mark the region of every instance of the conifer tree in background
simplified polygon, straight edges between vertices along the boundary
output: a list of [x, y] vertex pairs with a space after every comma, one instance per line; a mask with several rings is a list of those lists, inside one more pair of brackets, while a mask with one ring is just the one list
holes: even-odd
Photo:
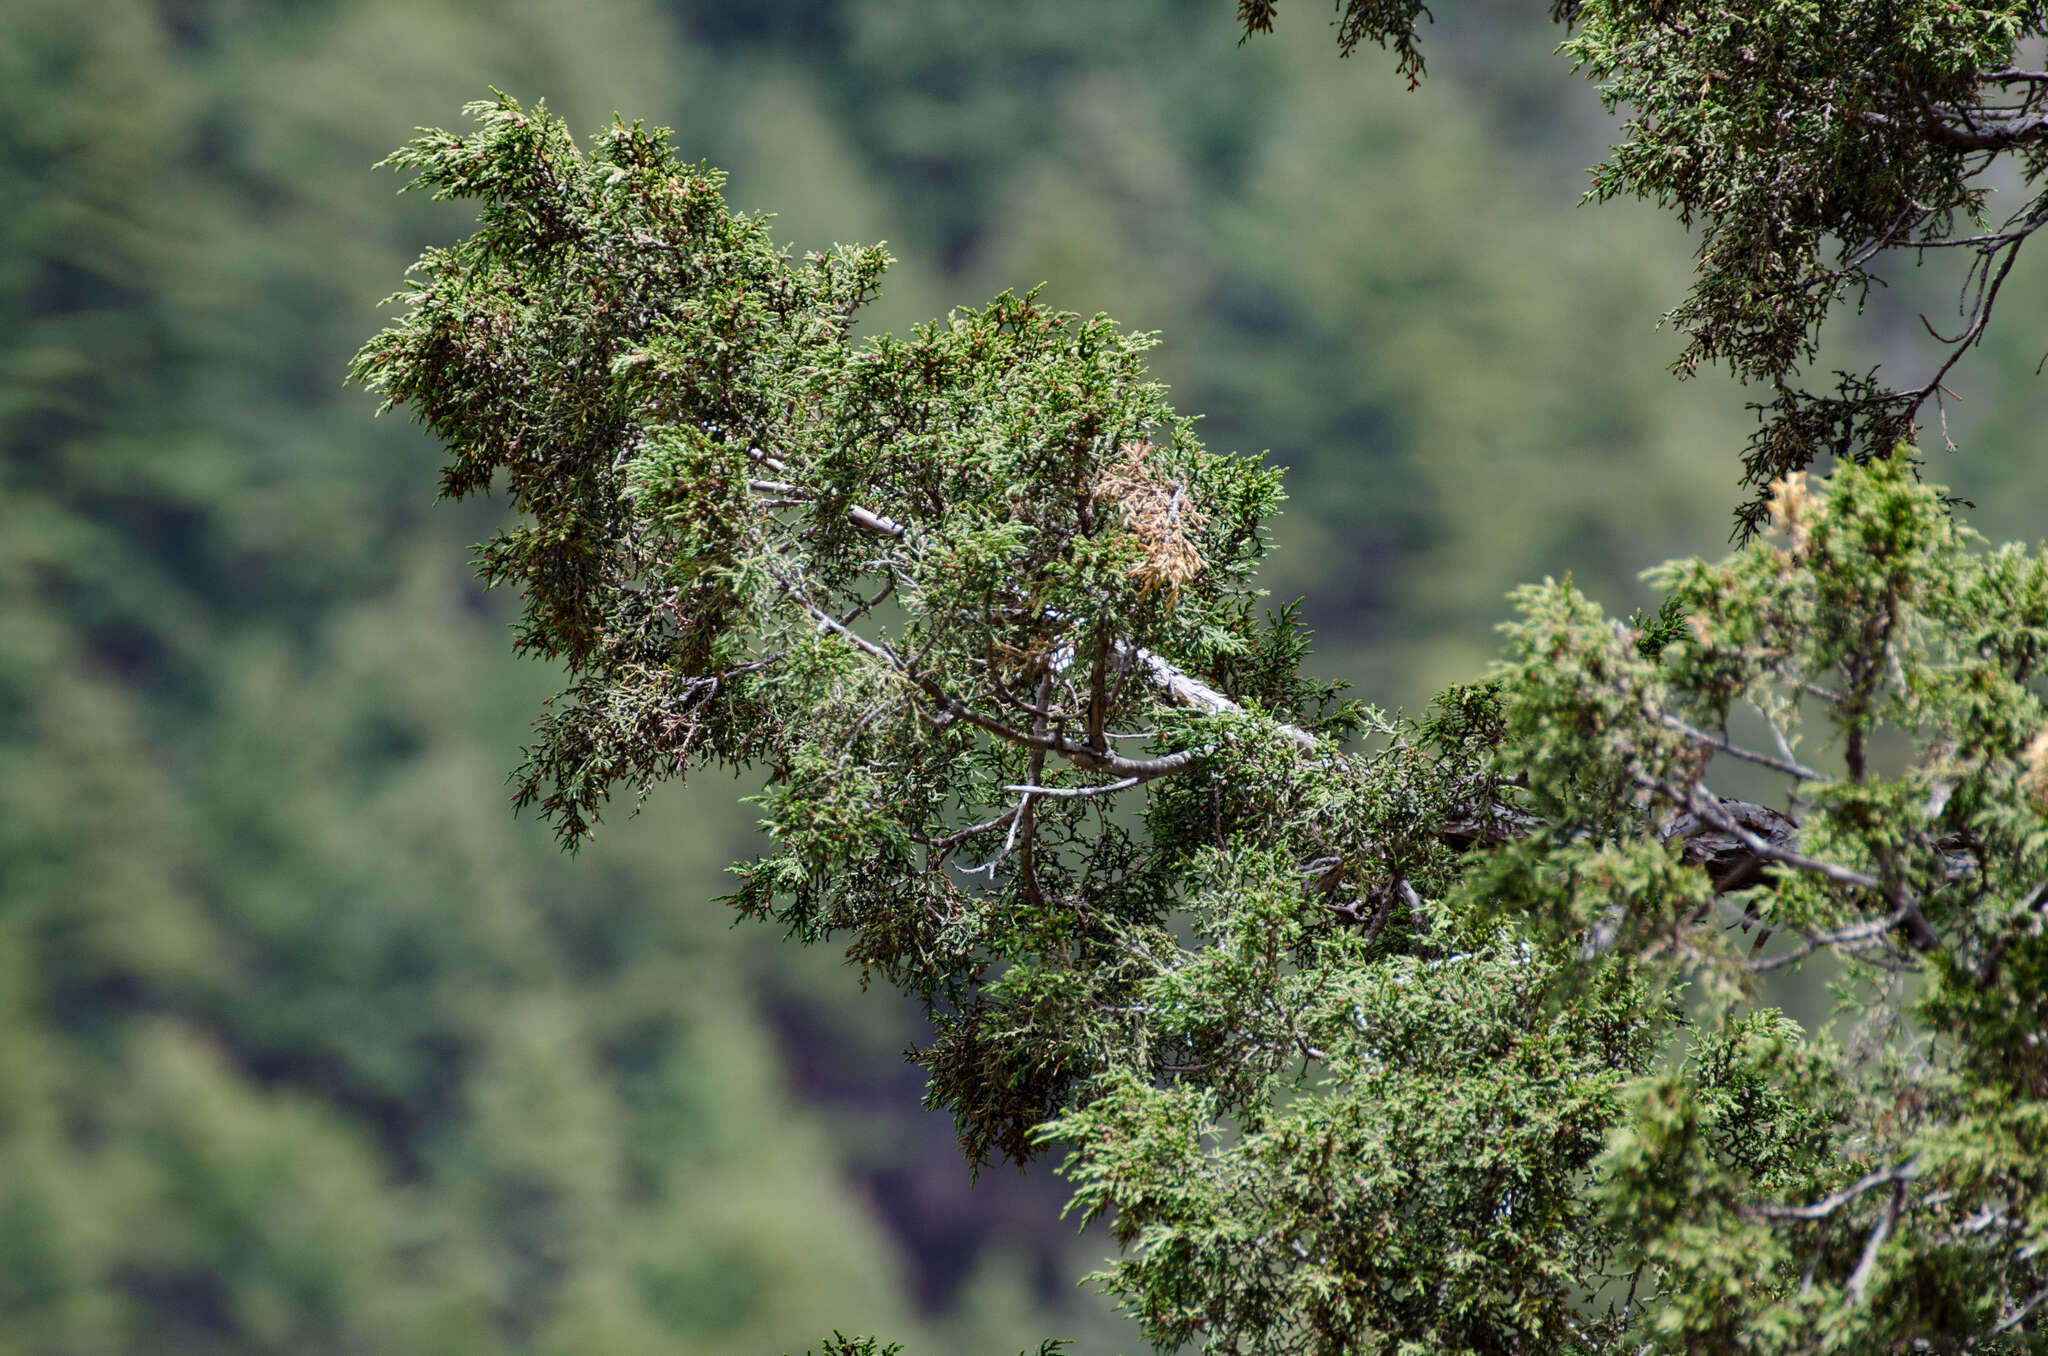
[[[937, 1034], [918, 1056], [974, 1164], [1062, 1149], [1079, 1215], [1108, 1217], [1124, 1252], [1099, 1278], [1159, 1346], [1245, 1353], [2031, 1350], [2048, 1336], [2048, 740], [2039, 673], [2048, 645], [2048, 556], [1982, 544], [1914, 467], [1953, 361], [1977, 340], [2047, 199], [1991, 220], [1990, 174], [2039, 188], [2048, 72], [2017, 66], [2045, 26], [2035, 6], [1950, 3], [1719, 6], [1616, 1], [1557, 5], [1571, 57], [1633, 113], [1593, 192], [1649, 196], [1702, 228], [1699, 282], [1672, 316], [1688, 340], [1678, 368], [1724, 362], [1768, 391], [1732, 556], [1659, 566], [1662, 610], [1623, 623], [1555, 581], [1522, 590], [1501, 664], [1415, 720], [1395, 719], [1302, 675], [1307, 638], [1289, 611], [1265, 612], [1254, 579], [1281, 484], [1258, 460], [1207, 450], [1145, 371], [1148, 337], [1009, 293], [900, 337], [849, 338], [889, 261], [877, 248], [788, 258], [760, 220], [727, 211], [716, 171], [676, 160], [661, 133], [618, 123], [582, 150], [553, 116], [503, 96], [471, 106], [474, 134], [425, 133], [391, 159], [437, 195], [480, 204], [477, 233], [421, 259], [397, 322], [358, 355], [355, 377], [426, 422], [448, 447], [447, 495], [503, 488], [523, 519], [482, 548], [481, 574], [525, 599], [517, 647], [568, 669], [516, 782], [573, 848], [609, 801], [716, 763], [765, 771], [773, 852], [740, 868], [733, 904], [925, 1000]], [[1918, 385], [1843, 375], [1828, 396], [1797, 388], [1825, 320], [1900, 251], [1963, 250], [1971, 273], [1953, 353]], [[1423, 73], [1414, 0], [1349, 0], [1339, 41], [1388, 45], [1412, 81]], [[1811, 1032], [1759, 1000], [1760, 977], [1806, 969], [1836, 981], [1845, 1012], [1834, 1033]], [[1242, 0], [1247, 32], [1271, 25], [1270, 0]]]

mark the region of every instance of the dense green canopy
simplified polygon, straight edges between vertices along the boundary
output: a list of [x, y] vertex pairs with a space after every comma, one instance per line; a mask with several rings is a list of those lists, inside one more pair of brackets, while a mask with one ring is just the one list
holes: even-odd
[[[1149, 339], [1009, 293], [898, 338], [851, 336], [888, 260], [876, 249], [789, 257], [641, 125], [616, 123], [583, 152], [556, 118], [503, 96], [470, 107], [475, 133], [425, 132], [392, 159], [437, 196], [478, 200], [477, 233], [419, 260], [399, 320], [358, 355], [355, 376], [425, 422], [449, 449], [443, 491], [457, 499], [502, 482], [522, 519], [481, 548], [483, 577], [520, 588], [519, 646], [563, 661], [574, 681], [541, 725], [519, 785], [573, 847], [608, 799], [720, 761], [765, 770], [772, 853], [741, 869], [736, 907], [846, 952], [928, 1006], [937, 1034], [917, 1055], [973, 1162], [1061, 1146], [1082, 1218], [1107, 1216], [1126, 1254], [1099, 1278], [1163, 1350], [1199, 1340], [1212, 1352], [2015, 1349], [2048, 1287], [2036, 1240], [2047, 1226], [2041, 936], [2048, 847], [2039, 661], [2048, 633], [2048, 555], [1980, 549], [1939, 490], [1916, 484], [1911, 445], [1772, 482], [1769, 528], [1727, 560], [1661, 566], [1658, 615], [1614, 622], [1567, 583], [1524, 589], [1505, 660], [1413, 723], [1357, 706], [1300, 674], [1307, 643], [1288, 610], [1259, 619], [1250, 585], [1279, 478], [1256, 462], [1203, 449], [1142, 365]], [[1756, 978], [1820, 958], [1841, 963], [1857, 1025], [1841, 1044], [1757, 1003]], [[1771, 773], [1773, 806], [1711, 791], [1729, 774]]]

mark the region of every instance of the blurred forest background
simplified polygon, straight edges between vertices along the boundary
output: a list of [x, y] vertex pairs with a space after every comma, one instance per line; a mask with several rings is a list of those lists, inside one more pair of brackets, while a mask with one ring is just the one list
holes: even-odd
[[[1141, 1345], [1076, 1278], [1109, 1246], [1056, 1218], [1063, 1191], [1050, 1168], [969, 1176], [900, 1051], [920, 1036], [912, 1011], [818, 951], [727, 924], [722, 866], [751, 850], [744, 788], [709, 777], [610, 829], [573, 863], [507, 808], [505, 777], [552, 675], [508, 655], [508, 600], [481, 594], [465, 564], [496, 506], [431, 507], [438, 450], [340, 377], [418, 249], [467, 231], [463, 210], [404, 197], [369, 164], [494, 84], [593, 129], [617, 112], [676, 127], [679, 150], [730, 171], [729, 196], [799, 248], [886, 238], [901, 261], [869, 327], [891, 329], [1045, 280], [1052, 303], [1166, 333], [1155, 368], [1217, 448], [1272, 451], [1295, 494], [1266, 583], [1321, 631], [1321, 669], [1393, 708], [1483, 669], [1510, 585], [1568, 570], [1612, 608], [1643, 602], [1637, 569], [1724, 542], [1748, 415], [1726, 381], [1669, 379], [1677, 341], [1654, 327], [1690, 274], [1685, 234], [1647, 208], [1574, 206], [1610, 125], [1531, 0], [1446, 3], [1430, 41], [1432, 78], [1412, 94], [1374, 52], [1340, 63], [1318, 4], [1242, 49], [1225, 0], [503, 0], [9, 0], [0, 11], [0, 1353], [782, 1353], [839, 1328], [895, 1334], [917, 1352], [1002, 1353], [1059, 1333], [1092, 1355]], [[2039, 339], [2007, 333], [1958, 373], [1966, 456], [1934, 460], [1994, 535], [2032, 536], [2048, 469], [2036, 455]], [[1931, 282], [1878, 305], [1848, 358], [1907, 360]], [[2007, 317], [2042, 313], [2043, 270], [2026, 260], [2006, 289]]]

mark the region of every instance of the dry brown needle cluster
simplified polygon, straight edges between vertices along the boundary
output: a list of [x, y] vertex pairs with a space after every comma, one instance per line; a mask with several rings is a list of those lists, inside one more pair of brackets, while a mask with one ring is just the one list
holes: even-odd
[[1163, 588], [1170, 603], [1206, 566], [1191, 539], [1205, 525], [1206, 517], [1188, 494], [1184, 484], [1166, 477], [1151, 463], [1152, 445], [1135, 441], [1122, 445], [1123, 461], [1101, 477], [1092, 491], [1096, 501], [1114, 503], [1120, 510], [1124, 527], [1134, 535], [1143, 550], [1140, 560], [1130, 570], [1147, 593]]
[[1768, 511], [1772, 527], [1788, 536], [1792, 553], [1796, 556], [1804, 548], [1806, 532], [1805, 518], [1812, 505], [1813, 497], [1804, 471], [1788, 473], [1771, 484]]
[[2048, 728], [2044, 728], [2034, 736], [2023, 752], [2020, 784], [2037, 804], [2048, 805]]

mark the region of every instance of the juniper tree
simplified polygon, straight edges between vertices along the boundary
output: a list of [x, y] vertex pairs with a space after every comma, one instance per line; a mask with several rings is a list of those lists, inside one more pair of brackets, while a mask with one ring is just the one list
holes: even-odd
[[[1698, 279], [1669, 318], [1688, 340], [1673, 368], [1682, 376], [1716, 363], [1761, 388], [1759, 428], [1742, 458], [1749, 495], [1737, 512], [1744, 534], [1760, 526], [1770, 483], [1821, 458], [1883, 458], [1932, 414], [1938, 427], [1948, 373], [1982, 339], [2001, 291], [2028, 239], [2048, 221], [2048, 71], [2038, 59], [2048, 20], [2041, 5], [2015, 0], [1967, 4], [1957, 0], [1771, 0], [1745, 5], [1688, 0], [1550, 0], [1551, 17], [1566, 29], [1560, 51], [1599, 85], [1608, 110], [1625, 112], [1620, 141], [1591, 173], [1590, 199], [1642, 196], [1698, 229]], [[1845, 303], [1860, 309], [1896, 258], [1962, 257], [1955, 317], [1926, 327], [1945, 352], [1928, 370], [1895, 382], [1871, 370], [1830, 372], [1818, 391], [1800, 383], [1820, 352], [1822, 324]], [[1420, 25], [1430, 14], [1420, 0], [1337, 0], [1340, 51], [1371, 41], [1393, 51], [1412, 86], [1424, 73]], [[1238, 0], [1246, 35], [1272, 30], [1278, 0]]]
[[[1852, 445], [1780, 417], [1747, 540], [1727, 559], [1659, 566], [1660, 611], [1620, 621], [1557, 581], [1522, 589], [1498, 666], [1400, 719], [1303, 675], [1308, 635], [1255, 585], [1281, 480], [1259, 460], [1206, 449], [1144, 367], [1152, 337], [1009, 293], [899, 337], [850, 337], [889, 260], [878, 248], [789, 257], [761, 219], [728, 211], [716, 170], [676, 159], [664, 133], [620, 121], [582, 150], [553, 116], [502, 96], [470, 107], [474, 133], [424, 132], [390, 161], [436, 195], [477, 202], [476, 233], [423, 259], [353, 373], [444, 441], [446, 495], [501, 488], [520, 519], [481, 549], [481, 575], [522, 595], [516, 646], [567, 671], [515, 782], [573, 849], [609, 803], [714, 764], [760, 772], [771, 852], [738, 868], [732, 904], [923, 1000], [936, 1034], [917, 1055], [972, 1164], [1058, 1153], [1082, 1219], [1106, 1217], [1123, 1251], [1098, 1278], [1159, 1346], [1248, 1353], [2019, 1350], [2039, 1346], [2048, 1235], [2048, 755], [2039, 670], [2048, 645], [2048, 556], [1982, 544], [1913, 468], [1914, 401], [1858, 390]], [[1598, 188], [1656, 193], [1710, 224], [1689, 352], [1779, 378], [1880, 244], [1921, 241], [1981, 167], [1936, 136], [1998, 88], [2033, 11], [1876, 7], [1862, 32], [1817, 7], [1577, 6], [1573, 54], [1645, 111]], [[1707, 154], [1733, 125], [1760, 136], [1748, 84], [1696, 64], [1764, 23], [1765, 76], [1797, 83], [1800, 127], [1846, 137], [1803, 178]], [[1808, 106], [1827, 75], [1888, 72], [1915, 107], [1914, 133]], [[1843, 1016], [1813, 1032], [1760, 1001], [1760, 977], [1806, 969], [1837, 983]], [[1890, 172], [1923, 217], [1856, 237], [1831, 216]], [[1419, 76], [1412, 5], [1352, 4], [1343, 39], [1383, 38]], [[1908, 38], [1948, 75], [1938, 87], [1900, 53]], [[1758, 230], [1779, 253], [1716, 247]], [[1820, 264], [1830, 231], [1859, 263]]]

